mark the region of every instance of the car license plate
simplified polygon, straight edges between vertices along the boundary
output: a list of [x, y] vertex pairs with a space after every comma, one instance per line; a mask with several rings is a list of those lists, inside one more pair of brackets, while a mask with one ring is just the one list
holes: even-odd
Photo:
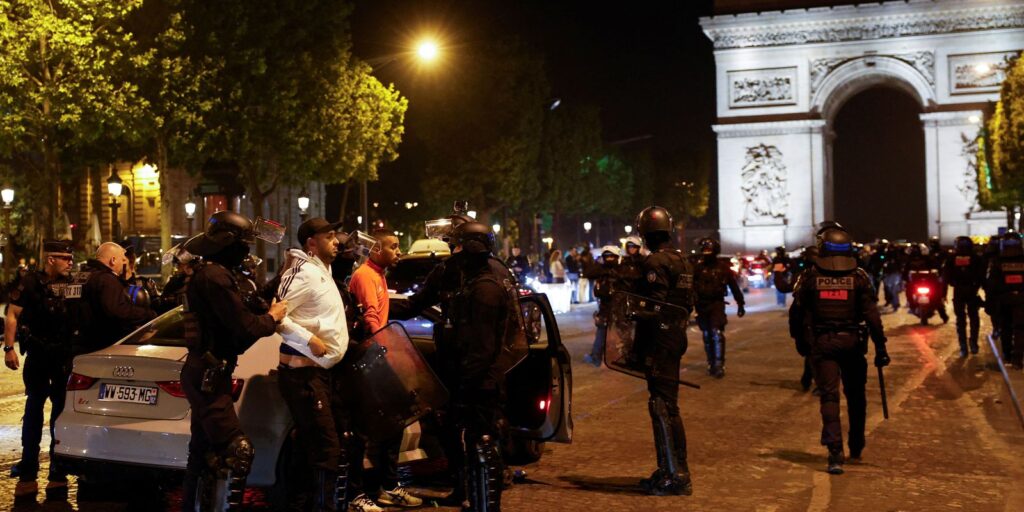
[[158, 393], [158, 388], [117, 384], [100, 384], [98, 401], [122, 402], [135, 403], [149, 405], [156, 405]]
[[926, 296], [922, 296], [918, 298], [918, 303], [921, 304], [929, 304], [930, 302], [930, 298]]

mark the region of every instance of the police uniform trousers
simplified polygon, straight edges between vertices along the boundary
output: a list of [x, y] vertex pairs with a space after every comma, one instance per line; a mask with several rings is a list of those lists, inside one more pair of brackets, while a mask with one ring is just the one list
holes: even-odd
[[51, 465], [48, 478], [52, 481], [62, 481], [67, 477], [59, 468], [55, 468], [53, 463], [54, 437], [54, 424], [65, 407], [66, 386], [70, 372], [70, 362], [65, 355], [52, 355], [44, 350], [38, 349], [29, 351], [24, 360], [22, 376], [25, 387], [26, 398], [22, 429], [22, 459], [19, 466], [22, 481], [34, 481], [38, 475], [40, 445], [42, 437], [44, 406], [47, 399], [51, 401], [51, 411], [49, 420], [50, 440], [49, 450]]
[[187, 467], [187, 473], [200, 474], [209, 467], [206, 457], [209, 452], [217, 453], [226, 447], [231, 440], [242, 433], [231, 394], [231, 374], [234, 368], [229, 366], [215, 381], [211, 392], [203, 392], [202, 387], [204, 372], [209, 366], [201, 357], [190, 352], [181, 371], [181, 379], [182, 387], [191, 408], [191, 435]]
[[817, 386], [821, 389], [820, 408], [822, 423], [821, 445], [841, 445], [843, 440], [840, 413], [839, 388], [842, 381], [843, 394], [846, 398], [849, 424], [848, 441], [851, 452], [856, 452], [864, 447], [864, 434], [866, 411], [865, 389], [867, 377], [867, 362], [857, 332], [827, 332], [815, 336], [810, 357]]
[[999, 314], [1001, 342], [1003, 351], [1004, 362], [1014, 363], [1019, 366], [1024, 362], [1024, 293], [1020, 292], [1006, 293], [999, 297]]
[[[959, 291], [954, 289], [952, 304], [956, 318], [956, 327], [958, 338], [962, 344], [968, 340], [967, 329], [967, 323], [970, 322], [970, 334], [969, 341], [971, 350], [976, 352], [978, 348], [978, 338], [980, 329], [979, 318], [979, 312], [981, 301], [977, 293], [969, 290]], [[966, 348], [963, 344], [960, 348]]]
[[[671, 436], [669, 449], [675, 454], [678, 463], [685, 468], [687, 446], [685, 432], [678, 405], [680, 364], [687, 347], [685, 319], [660, 321], [638, 321], [636, 337], [639, 344], [638, 350], [643, 360], [649, 363], [645, 378], [650, 396], [649, 407], [653, 428], [656, 433], [660, 427], [659, 423], [663, 420]], [[656, 403], [663, 402], [665, 418], [658, 417], [662, 412]]]
[[719, 300], [705, 303], [705, 302], [698, 303], [696, 310], [698, 327], [705, 332], [711, 329], [716, 329], [723, 333], [727, 324], [727, 316], [725, 312], [725, 300]]

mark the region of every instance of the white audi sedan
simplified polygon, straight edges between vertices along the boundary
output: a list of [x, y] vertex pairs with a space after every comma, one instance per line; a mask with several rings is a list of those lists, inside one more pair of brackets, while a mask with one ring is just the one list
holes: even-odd
[[[67, 402], [55, 428], [55, 458], [73, 473], [91, 480], [105, 480], [125, 469], [137, 475], [151, 472], [153, 477], [179, 481], [186, 464], [190, 434], [190, 408], [180, 385], [180, 371], [187, 354], [181, 308], [165, 313], [107, 349], [76, 357], [67, 387]], [[513, 437], [509, 457], [526, 463], [539, 459], [543, 441], [571, 443], [571, 372], [569, 355], [561, 343], [554, 317], [544, 295], [523, 297], [524, 313], [534, 317], [530, 357], [509, 373], [509, 401], [507, 409]], [[278, 390], [276, 370], [281, 339], [276, 335], [261, 339], [240, 357], [232, 378], [235, 404], [242, 428], [254, 443], [256, 455], [247, 485], [272, 488], [271, 498], [284, 496], [293, 426], [291, 416]], [[438, 455], [436, 443], [422, 443], [422, 430], [433, 422], [415, 422], [406, 428], [399, 460], [403, 463]], [[422, 327], [432, 321], [430, 313], [411, 322], [421, 329], [410, 338], [431, 363], [435, 347], [429, 330]]]

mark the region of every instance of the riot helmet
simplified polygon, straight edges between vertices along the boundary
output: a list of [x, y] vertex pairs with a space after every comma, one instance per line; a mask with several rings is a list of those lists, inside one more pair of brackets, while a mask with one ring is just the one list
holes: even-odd
[[452, 235], [452, 242], [457, 246], [461, 246], [463, 251], [470, 255], [488, 254], [493, 251], [494, 243], [494, 236], [489, 227], [482, 223], [474, 221], [462, 223], [453, 230]]
[[638, 237], [634, 235], [626, 238], [625, 245], [626, 250], [627, 248], [627, 254], [630, 247], [635, 248], [638, 250], [642, 248], [642, 242]]
[[907, 254], [912, 257], [921, 257], [929, 255], [929, 250], [927, 246], [923, 243], [911, 243], [907, 249]]
[[638, 215], [636, 223], [638, 232], [645, 238], [649, 235], [656, 233], [663, 232], [667, 234], [671, 234], [673, 230], [673, 226], [672, 217], [666, 209], [658, 206], [652, 206], [645, 209]]
[[836, 229], [846, 232], [846, 229], [840, 223], [836, 221], [827, 220], [820, 223], [820, 227], [816, 233], [816, 237], [820, 239], [825, 232], [829, 230]]
[[1015, 258], [1024, 256], [1024, 249], [1022, 249], [1022, 242], [1020, 233], [1013, 231], [1007, 231], [1002, 237], [999, 247], [999, 256], [1005, 258]]
[[808, 246], [804, 247], [801, 253], [801, 257], [807, 259], [813, 260], [813, 259], [817, 258], [818, 254], [818, 246]]
[[838, 272], [849, 272], [857, 268], [857, 262], [852, 237], [842, 227], [828, 227], [819, 232], [817, 248], [818, 254], [814, 263], [822, 270]]
[[941, 242], [939, 236], [931, 236], [928, 242], [928, 246], [931, 253], [937, 254], [941, 252]]
[[602, 263], [607, 264], [614, 264], [618, 263], [620, 255], [620, 249], [616, 246], [607, 245], [602, 248], [601, 257]]
[[962, 256], [969, 255], [973, 253], [974, 249], [974, 245], [973, 241], [970, 237], [966, 236], [957, 236], [954, 242], [954, 246], [956, 254]]
[[721, 251], [720, 243], [716, 240], [709, 237], [705, 237], [699, 241], [700, 253], [704, 258], [713, 258], [718, 256]]

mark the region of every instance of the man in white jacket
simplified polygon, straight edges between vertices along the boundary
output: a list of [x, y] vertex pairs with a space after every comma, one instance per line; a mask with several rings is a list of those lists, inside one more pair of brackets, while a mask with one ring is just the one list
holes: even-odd
[[[339, 224], [313, 217], [298, 227], [298, 241], [302, 248], [289, 250], [291, 266], [283, 273], [278, 291], [278, 299], [288, 298], [288, 313], [277, 329], [283, 340], [280, 348], [279, 387], [295, 421], [302, 465], [313, 470], [311, 483], [300, 476], [295, 478], [298, 494], [289, 501], [301, 509], [310, 498], [315, 511], [335, 511], [337, 506], [336, 489], [339, 464], [346, 455], [339, 433], [346, 431], [349, 418], [341, 400], [334, 394], [329, 369], [342, 360], [349, 343], [345, 307], [339, 290], [331, 274], [330, 265], [338, 252], [336, 233]], [[361, 494], [356, 494], [350, 507], [357, 512], [382, 510]], [[349, 477], [349, 491], [360, 488], [359, 479]]]

